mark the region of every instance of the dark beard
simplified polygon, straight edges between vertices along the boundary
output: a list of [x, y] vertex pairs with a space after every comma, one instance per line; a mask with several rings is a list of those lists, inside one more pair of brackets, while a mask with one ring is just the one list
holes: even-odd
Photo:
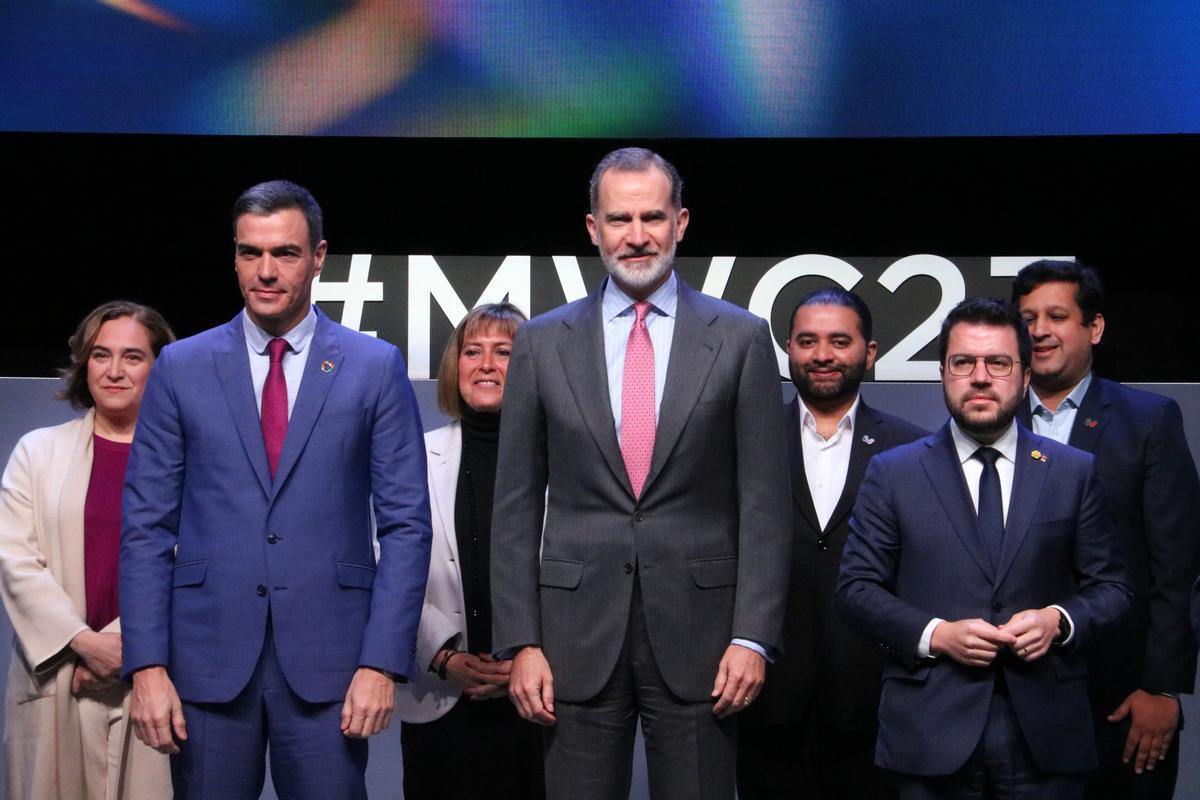
[[865, 373], [866, 365], [865, 359], [862, 363], [845, 366], [838, 380], [818, 383], [811, 380], [804, 369], [790, 368], [792, 380], [802, 400], [808, 405], [827, 403], [853, 397], [858, 391]]
[[1019, 396], [1006, 406], [1001, 405], [992, 418], [979, 421], [969, 420], [963, 410], [963, 404], [956, 408], [952, 408], [948, 398], [946, 398], [947, 409], [961, 430], [973, 438], [993, 438], [1003, 432], [1012, 422], [1023, 398]]

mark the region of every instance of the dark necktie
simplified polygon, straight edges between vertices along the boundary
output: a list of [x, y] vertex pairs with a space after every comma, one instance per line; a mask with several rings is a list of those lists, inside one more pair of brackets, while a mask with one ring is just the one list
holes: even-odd
[[261, 424], [271, 477], [274, 479], [288, 424], [288, 396], [285, 377], [282, 364], [284, 354], [289, 348], [288, 342], [280, 337], [269, 341], [268, 348], [270, 360], [269, 372], [263, 387], [261, 407]]
[[628, 340], [624, 368], [622, 392], [621, 449], [635, 497], [639, 499], [649, 471], [653, 453], [656, 426], [655, 403], [655, 374], [653, 349], [645, 320], [651, 305], [647, 300], [634, 303], [636, 318]]
[[972, 456], [982, 462], [983, 467], [979, 482], [978, 499], [978, 515], [984, 542], [994, 567], [999, 565], [1004, 533], [1004, 521], [1002, 503], [1001, 485], [996, 463], [1001, 454], [994, 447], [980, 447]]

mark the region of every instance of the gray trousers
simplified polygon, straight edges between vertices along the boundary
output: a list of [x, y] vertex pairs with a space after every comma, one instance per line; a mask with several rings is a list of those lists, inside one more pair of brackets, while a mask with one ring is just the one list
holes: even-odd
[[[678, 698], [667, 687], [654, 660], [648, 636], [640, 590], [635, 587], [624, 645], [613, 674], [599, 695], [583, 703], [555, 702], [556, 725], [545, 732], [545, 773], [548, 800], [622, 800], [629, 796], [636, 726], [640, 718], [646, 749], [650, 796], [654, 800], [731, 800], [734, 796], [736, 753], [736, 716], [719, 720], [712, 714], [712, 701], [690, 702]], [[715, 680], [717, 664], [712, 665]]]

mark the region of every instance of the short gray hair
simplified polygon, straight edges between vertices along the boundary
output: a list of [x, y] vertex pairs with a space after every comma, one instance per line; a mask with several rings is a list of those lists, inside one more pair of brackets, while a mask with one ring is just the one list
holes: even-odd
[[643, 172], [655, 166], [664, 172], [670, 180], [672, 208], [676, 211], [682, 210], [682, 197], [683, 181], [675, 166], [656, 153], [648, 149], [639, 147], [627, 147], [612, 151], [602, 158], [593, 171], [589, 184], [590, 209], [594, 214], [598, 205], [599, 184], [606, 171], [613, 170], [631, 172]]

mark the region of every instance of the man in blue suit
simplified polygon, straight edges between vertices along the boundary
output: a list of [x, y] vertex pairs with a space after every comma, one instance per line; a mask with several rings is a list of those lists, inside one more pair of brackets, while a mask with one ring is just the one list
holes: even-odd
[[1035, 432], [1093, 454], [1128, 558], [1135, 597], [1134, 611], [1116, 633], [1089, 654], [1089, 685], [1100, 767], [1090, 780], [1086, 795], [1091, 800], [1167, 800], [1174, 796], [1178, 765], [1179, 693], [1192, 693], [1197, 665], [1197, 647], [1188, 622], [1189, 590], [1200, 569], [1200, 482], [1187, 442], [1180, 409], [1173, 400], [1098, 377], [1092, 370], [1093, 350], [1104, 336], [1103, 287], [1097, 270], [1074, 261], [1043, 260], [1024, 267], [1013, 282], [1013, 300], [1019, 306], [1033, 339], [1032, 375], [1028, 402], [1021, 404], [1019, 419]]
[[1079, 798], [1086, 772], [1096, 765], [1086, 685], [1085, 652], [1092, 642], [1111, 630], [1129, 609], [1131, 596], [1115, 530], [1091, 456], [1031, 434], [1013, 421], [1029, 380], [1030, 337], [1018, 312], [1012, 305], [988, 298], [960, 302], [943, 323], [939, 344], [944, 394], [952, 421], [928, 437], [877, 455], [868, 465], [845, 548], [836, 600], [847, 620], [880, 642], [890, 656], [884, 668], [875, 763], [895, 773], [902, 798]]
[[[268, 739], [275, 787], [280, 797], [365, 797], [366, 738], [387, 726], [393, 703], [394, 680], [413, 673], [415, 637], [424, 593], [431, 535], [421, 428], [414, 396], [396, 347], [334, 324], [311, 305], [311, 285], [326, 256], [320, 208], [307, 190], [282, 180], [247, 189], [234, 205], [235, 266], [246, 309], [231, 322], [177, 343], [158, 358], [148, 384], [126, 478], [120, 584], [124, 645], [123, 673], [134, 685], [131, 714], [139, 739], [172, 756], [176, 798], [255, 798], [261, 792]], [[372, 508], [380, 547], [377, 564], [372, 539]]]

